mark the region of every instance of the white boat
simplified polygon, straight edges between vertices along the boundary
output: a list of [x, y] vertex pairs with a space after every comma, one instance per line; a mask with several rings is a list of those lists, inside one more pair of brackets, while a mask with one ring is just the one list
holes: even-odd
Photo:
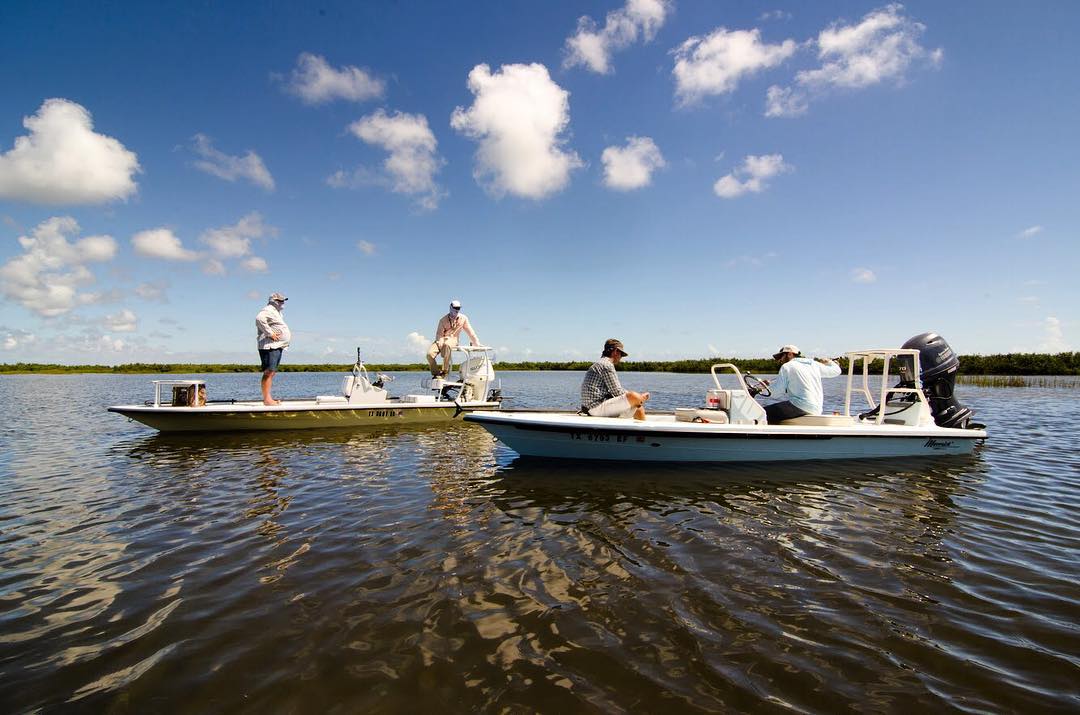
[[205, 381], [196, 379], [154, 380], [154, 399], [144, 404], [111, 406], [109, 410], [164, 432], [277, 430], [343, 427], [405, 423], [415, 424], [453, 420], [468, 412], [499, 409], [502, 398], [501, 389], [495, 382], [493, 349], [482, 346], [457, 346], [454, 351], [462, 354], [455, 378], [434, 378], [422, 380], [421, 387], [426, 393], [391, 397], [385, 385], [394, 378], [380, 373], [373, 382], [358, 353], [352, 372], [344, 377], [340, 394], [285, 401], [269, 407], [260, 401], [207, 401]]
[[[479, 424], [523, 457], [624, 461], [671, 462], [745, 462], [902, 457], [967, 454], [988, 435], [981, 425], [969, 425], [970, 410], [964, 408], [963, 427], [939, 427], [922, 383], [918, 349], [874, 349], [846, 353], [849, 363], [843, 414], [803, 416], [776, 424], [767, 424], [764, 410], [754, 399], [755, 393], [768, 394], [765, 384], [729, 363], [713, 365], [710, 372], [715, 386], [706, 393], [706, 406], [676, 409], [673, 413], [648, 414], [645, 420], [591, 417], [580, 413], [509, 412], [468, 414], [465, 420]], [[880, 387], [876, 398], [869, 385], [869, 367], [876, 358], [884, 361]], [[888, 388], [889, 362], [899, 358], [901, 377], [910, 380]], [[717, 371], [727, 369], [735, 375], [739, 389], [723, 389]], [[864, 396], [869, 408], [867, 412], [852, 414], [852, 397]], [[861, 361], [861, 385], [855, 382], [855, 367]], [[951, 416], [957, 406], [949, 391]]]

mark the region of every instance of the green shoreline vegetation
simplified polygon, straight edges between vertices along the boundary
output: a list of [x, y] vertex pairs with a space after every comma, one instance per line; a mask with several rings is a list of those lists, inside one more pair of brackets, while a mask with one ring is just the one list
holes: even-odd
[[[1022, 353], [960, 356], [960, 380], [969, 384], [982, 384], [964, 376], [1067, 376], [1080, 375], [1080, 352], [1063, 352], [1054, 354]], [[193, 374], [258, 372], [257, 364], [132, 363], [112, 366], [104, 365], [69, 365], [34, 363], [0, 364], [0, 374], [74, 374], [89, 373], [112, 374]], [[703, 358], [671, 361], [627, 361], [622, 366], [623, 371], [636, 372], [707, 373], [713, 364], [729, 361], [745, 372], [774, 373], [776, 365], [770, 358], [753, 359], [733, 358]], [[593, 361], [544, 362], [528, 361], [524, 362], [500, 362], [495, 365], [501, 371], [585, 371]], [[352, 364], [282, 364], [280, 372], [348, 372]], [[371, 364], [367, 366], [370, 371], [423, 371], [427, 369], [426, 363], [405, 364]], [[987, 386], [1013, 386], [1019, 383], [997, 380]], [[841, 360], [842, 367], [846, 370], [846, 361]]]

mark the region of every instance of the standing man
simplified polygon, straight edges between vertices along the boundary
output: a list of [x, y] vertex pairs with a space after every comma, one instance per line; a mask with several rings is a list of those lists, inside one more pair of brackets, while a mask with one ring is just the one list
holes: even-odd
[[[427, 358], [432, 377], [444, 377], [449, 373], [451, 362], [451, 349], [458, 345], [458, 336], [464, 330], [470, 339], [471, 345], [476, 346], [480, 344], [467, 316], [461, 312], [461, 302], [455, 298], [450, 304], [449, 312], [438, 321], [435, 338], [428, 351]], [[435, 360], [438, 355], [442, 355], [442, 364], [441, 373]]]
[[831, 378], [841, 374], [841, 368], [834, 360], [822, 358], [809, 359], [801, 356], [800, 350], [795, 345], [784, 345], [772, 356], [780, 365], [778, 377], [771, 383], [775, 388], [778, 395], [786, 395], [790, 399], [765, 406], [768, 424], [774, 424], [803, 415], [821, 415], [823, 408], [823, 398], [822, 377]]
[[283, 319], [282, 312], [287, 298], [282, 294], [276, 292], [270, 295], [268, 303], [257, 315], [255, 321], [257, 329], [257, 341], [261, 364], [261, 368], [263, 372], [261, 382], [263, 402], [268, 406], [279, 405], [280, 401], [273, 399], [271, 395], [272, 384], [284, 350], [288, 347], [291, 339], [291, 332]]
[[620, 340], [612, 338], [605, 342], [601, 358], [588, 369], [581, 388], [581, 409], [591, 416], [645, 419], [645, 411], [643, 406], [650, 396], [648, 392], [639, 393], [623, 390], [614, 368], [627, 354]]

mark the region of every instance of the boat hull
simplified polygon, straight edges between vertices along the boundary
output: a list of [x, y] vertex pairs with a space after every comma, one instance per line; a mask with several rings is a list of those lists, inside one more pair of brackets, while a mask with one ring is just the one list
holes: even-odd
[[465, 420], [479, 423], [506, 445], [525, 457], [615, 461], [674, 462], [756, 462], [914, 457], [969, 454], [986, 435], [985, 431], [936, 428], [899, 428], [872, 426], [854, 426], [846, 428], [811, 428], [759, 425], [705, 425], [671, 422], [654, 425], [626, 420], [578, 417], [558, 419], [520, 417], [510, 414], [470, 414]]
[[163, 432], [218, 432], [345, 428], [399, 424], [420, 424], [450, 421], [472, 411], [498, 409], [498, 403], [464, 403], [459, 406], [451, 402], [437, 403], [389, 403], [374, 405], [328, 406], [305, 401], [292, 403], [284, 401], [280, 406], [267, 407], [260, 404], [210, 405], [201, 407], [139, 406], [135, 405], [110, 407], [109, 411], [117, 413]]

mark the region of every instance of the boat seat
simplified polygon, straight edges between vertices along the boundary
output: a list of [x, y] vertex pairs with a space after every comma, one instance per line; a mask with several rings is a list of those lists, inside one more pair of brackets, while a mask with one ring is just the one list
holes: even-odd
[[804, 415], [782, 421], [777, 424], [796, 426], [849, 426], [853, 424], [854, 420], [851, 416], [839, 415]]

